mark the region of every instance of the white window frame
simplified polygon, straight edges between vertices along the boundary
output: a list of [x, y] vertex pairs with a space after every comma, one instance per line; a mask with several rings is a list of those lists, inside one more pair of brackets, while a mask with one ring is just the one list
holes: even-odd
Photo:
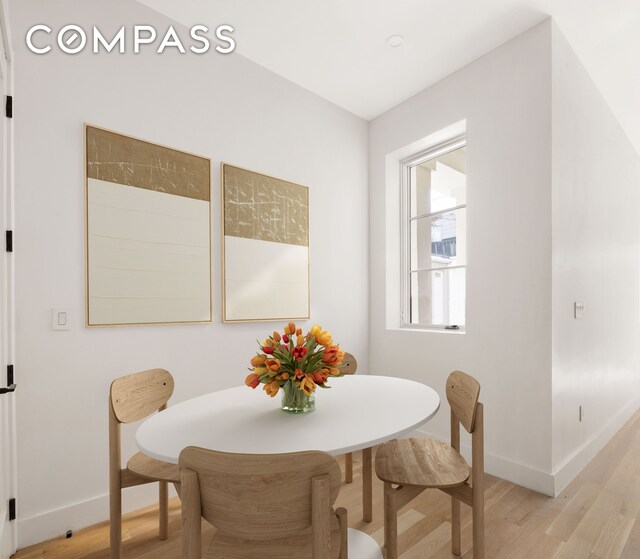
[[[421, 270], [411, 270], [411, 255], [410, 232], [411, 222], [419, 219], [442, 213], [441, 211], [411, 217], [410, 199], [411, 169], [416, 166], [466, 146], [466, 133], [444, 141], [400, 161], [400, 187], [401, 193], [400, 214], [400, 244], [401, 263], [400, 270], [401, 276], [400, 280], [401, 292], [401, 328], [420, 330], [433, 330], [449, 332], [464, 332], [466, 325], [457, 325], [458, 329], [450, 329], [451, 325], [417, 324], [412, 324], [410, 304], [411, 289], [410, 285], [412, 272]], [[467, 203], [445, 210], [453, 211], [467, 207]], [[442, 269], [468, 268], [465, 265]], [[465, 301], [466, 301], [467, 283], [465, 274]], [[466, 303], [465, 304], [465, 324], [466, 320]]]

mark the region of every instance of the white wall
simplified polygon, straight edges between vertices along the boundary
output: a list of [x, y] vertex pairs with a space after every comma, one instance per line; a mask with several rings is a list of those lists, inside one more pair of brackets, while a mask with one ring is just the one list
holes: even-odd
[[[456, 368], [477, 376], [482, 386], [481, 400], [485, 403], [487, 471], [550, 494], [553, 486], [550, 475], [551, 461], [551, 55], [550, 22], [545, 22], [512, 40], [372, 121], [370, 135], [371, 327], [371, 372], [410, 378], [438, 388], [443, 398], [446, 375]], [[397, 330], [399, 250], [397, 215], [397, 159], [408, 154], [401, 149], [405, 146], [421, 147], [418, 141], [448, 126], [453, 136], [465, 119], [467, 132], [468, 212], [467, 333]], [[445, 440], [449, 435], [448, 406], [443, 405], [443, 411], [422, 430]]]
[[[111, 33], [123, 25], [146, 23], [165, 30], [171, 22], [133, 1], [22, 0], [11, 2], [12, 26], [16, 54], [15, 75], [17, 327], [18, 343], [16, 374], [20, 386], [18, 420], [19, 508], [19, 547], [107, 518], [107, 397], [110, 380], [123, 374], [152, 367], [167, 367], [176, 377], [175, 401], [242, 383], [256, 340], [279, 325], [274, 323], [224, 325], [220, 323], [220, 248], [219, 161], [224, 161], [309, 186], [311, 213], [311, 319], [328, 327], [345, 348], [357, 355], [364, 370], [368, 369], [368, 243], [367, 126], [364, 121], [235, 54], [179, 55], [59, 54], [33, 55], [24, 46], [25, 31], [33, 24], [45, 22], [56, 30], [69, 22]], [[84, 214], [83, 121], [212, 158], [213, 162], [212, 226], [214, 325], [84, 329]], [[71, 331], [51, 331], [50, 314], [52, 307], [71, 310]], [[128, 508], [156, 498], [152, 491], [128, 490]], [[125, 455], [134, 452], [133, 429], [127, 429], [124, 438]]]
[[[555, 24], [553, 30], [553, 388], [553, 468], [556, 475], [556, 491], [560, 491], [595, 454], [640, 404], [639, 344], [640, 336], [639, 292], [640, 222], [640, 158], [594, 84]], [[577, 301], [585, 304], [585, 318], [580, 320], [573, 319], [573, 304]], [[579, 423], [579, 405], [583, 405], [584, 419]]]

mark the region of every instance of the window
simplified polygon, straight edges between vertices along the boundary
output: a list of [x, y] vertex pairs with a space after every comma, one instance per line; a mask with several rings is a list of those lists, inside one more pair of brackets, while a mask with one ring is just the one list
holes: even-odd
[[466, 142], [463, 136], [444, 144], [440, 144], [402, 161], [402, 244], [403, 326], [456, 329], [463, 329], [465, 324], [465, 297], [467, 244], [466, 239]]

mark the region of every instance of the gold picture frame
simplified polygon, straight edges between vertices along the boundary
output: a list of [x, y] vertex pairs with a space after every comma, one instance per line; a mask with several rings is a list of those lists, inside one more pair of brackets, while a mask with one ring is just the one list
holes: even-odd
[[85, 167], [85, 227], [86, 327], [101, 327], [164, 324], [208, 323], [212, 320], [211, 204], [211, 159], [84, 123]]
[[243, 322], [259, 322], [310, 318], [309, 188], [305, 186], [222, 162], [220, 167], [222, 283], [222, 319], [224, 323]]

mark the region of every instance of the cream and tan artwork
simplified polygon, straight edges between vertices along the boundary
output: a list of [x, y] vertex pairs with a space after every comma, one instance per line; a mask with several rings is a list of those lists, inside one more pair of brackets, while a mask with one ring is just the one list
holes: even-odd
[[87, 326], [93, 326], [211, 321], [210, 200], [210, 160], [87, 125], [85, 129], [86, 152], [87, 254]]
[[309, 217], [308, 188], [303, 186], [229, 165], [222, 164], [224, 263], [224, 321], [278, 320], [292, 318], [309, 318]]

